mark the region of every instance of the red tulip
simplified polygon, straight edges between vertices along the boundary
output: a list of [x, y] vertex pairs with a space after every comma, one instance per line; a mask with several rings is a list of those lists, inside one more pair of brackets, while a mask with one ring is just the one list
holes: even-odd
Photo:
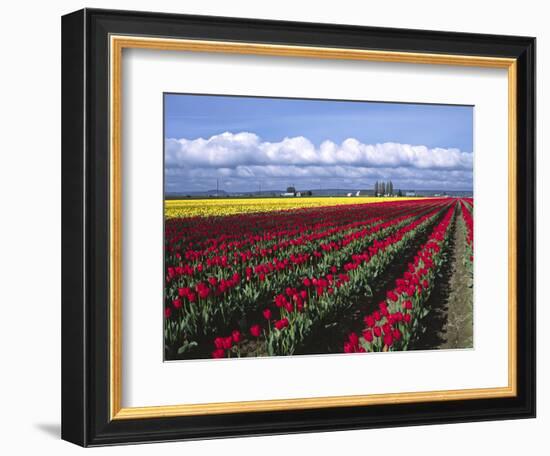
[[228, 337], [223, 338], [223, 348], [226, 349], [226, 350], [231, 348], [233, 343], [233, 339], [232, 336], [228, 336]]
[[359, 339], [357, 335], [353, 332], [349, 334], [348, 337], [349, 342], [354, 346], [358, 345], [359, 341]]
[[224, 358], [225, 356], [225, 350], [223, 349], [217, 349], [212, 352], [212, 358]]
[[281, 330], [289, 325], [289, 322], [287, 318], [282, 318], [284, 319], [279, 320], [276, 322], [275, 323], [275, 327], [277, 330]]
[[370, 343], [371, 342], [373, 341], [373, 334], [372, 330], [368, 329], [370, 330], [366, 330], [363, 332], [363, 336], [366, 341]]
[[216, 337], [214, 341], [214, 344], [217, 349], [223, 349], [224, 347], [224, 338], [220, 337]]
[[375, 320], [373, 316], [368, 316], [364, 318], [364, 320], [365, 324], [370, 328], [374, 327], [375, 323]]
[[250, 329], [250, 331], [251, 335], [255, 337], [259, 337], [261, 334], [261, 327], [258, 325], [253, 325]]
[[201, 299], [207, 299], [210, 294], [210, 288], [205, 284], [201, 282], [195, 287], [196, 289], [198, 294]]
[[184, 297], [184, 296], [188, 296], [191, 291], [189, 287], [181, 287], [183, 288], [179, 288], [178, 291], [179, 296]]

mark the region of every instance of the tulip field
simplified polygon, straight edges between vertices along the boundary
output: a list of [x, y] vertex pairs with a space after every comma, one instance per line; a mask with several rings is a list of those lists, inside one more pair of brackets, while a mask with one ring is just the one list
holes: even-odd
[[355, 204], [364, 204], [378, 202], [404, 200], [411, 200], [414, 198], [386, 197], [372, 197], [362, 196], [351, 199], [347, 197], [333, 197], [283, 198], [247, 198], [243, 199], [233, 198], [202, 200], [187, 199], [189, 200], [167, 200], [165, 203], [165, 214], [166, 218], [174, 218], [196, 216], [200, 216], [241, 215], [246, 213], [269, 212], [284, 210], [304, 208], [311, 208], [325, 206], [332, 206], [350, 204], [350, 200]]
[[[166, 201], [165, 238], [164, 338], [166, 360], [340, 353], [378, 352], [446, 348], [469, 348], [472, 343], [473, 258], [473, 198], [307, 198], [299, 199], [265, 198], [245, 200]], [[451, 322], [452, 303], [460, 303], [462, 315]]]

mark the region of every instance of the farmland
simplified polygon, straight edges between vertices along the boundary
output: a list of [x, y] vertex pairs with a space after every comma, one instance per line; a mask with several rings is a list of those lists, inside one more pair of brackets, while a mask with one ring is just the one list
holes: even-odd
[[222, 199], [165, 201], [165, 287], [164, 320], [165, 358], [169, 360], [310, 354], [376, 352], [444, 348], [466, 348], [472, 346], [473, 218], [473, 200], [468, 198], [357, 198]]
[[376, 202], [382, 202], [388, 200], [394, 201], [399, 200], [410, 200], [413, 198], [398, 198], [394, 197], [390, 198], [358, 197], [351, 198], [347, 197], [307, 197], [303, 198], [243, 198], [207, 199], [167, 200], [165, 203], [165, 214], [166, 218], [172, 218], [202, 216], [205, 217], [212, 216], [231, 215], [262, 212], [270, 212], [284, 210], [353, 204], [366, 204]]

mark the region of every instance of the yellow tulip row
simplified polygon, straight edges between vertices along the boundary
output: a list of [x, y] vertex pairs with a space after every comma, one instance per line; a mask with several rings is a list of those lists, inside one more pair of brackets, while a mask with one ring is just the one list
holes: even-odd
[[295, 198], [275, 197], [271, 198], [224, 198], [176, 200], [165, 200], [165, 218], [180, 218], [201, 216], [203, 217], [222, 216], [262, 212], [281, 211], [302, 208], [354, 204], [361, 204], [378, 203], [386, 201], [411, 200], [417, 198], [393, 197], [310, 197]]

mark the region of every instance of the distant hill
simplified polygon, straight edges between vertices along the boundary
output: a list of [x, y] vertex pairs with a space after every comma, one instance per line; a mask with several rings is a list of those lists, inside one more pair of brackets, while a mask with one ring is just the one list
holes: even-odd
[[[224, 190], [213, 190], [181, 192], [166, 192], [165, 197], [167, 199], [198, 198], [203, 197], [220, 197], [224, 198], [233, 197], [272, 197], [279, 196], [287, 190], [283, 189], [276, 189], [257, 191], [229, 192]], [[336, 188], [318, 189], [297, 189], [304, 197], [306, 192], [311, 191], [313, 196], [320, 196], [324, 197], [335, 196], [346, 196], [349, 192], [354, 194], [359, 190], [361, 196], [373, 196], [373, 189], [352, 188], [348, 189]], [[464, 196], [469, 197], [473, 196], [473, 192], [468, 190], [427, 190], [401, 189], [402, 193], [413, 192], [420, 196], [448, 195], [449, 196]], [[400, 190], [396, 188], [395, 193]]]
[[[193, 191], [185, 192], [168, 192], [164, 195], [168, 199], [175, 199], [185, 197], [214, 197], [217, 195], [220, 197], [235, 197], [274, 196], [279, 196], [287, 191], [284, 189], [267, 189], [269, 190], [255, 191], [229, 192], [222, 190], [217, 191], [215, 190]], [[304, 197], [306, 192], [311, 191], [313, 196], [337, 196], [346, 195], [351, 192], [355, 193], [359, 190], [361, 191], [361, 195], [366, 196], [372, 195], [372, 190], [350, 189], [297, 189]]]

